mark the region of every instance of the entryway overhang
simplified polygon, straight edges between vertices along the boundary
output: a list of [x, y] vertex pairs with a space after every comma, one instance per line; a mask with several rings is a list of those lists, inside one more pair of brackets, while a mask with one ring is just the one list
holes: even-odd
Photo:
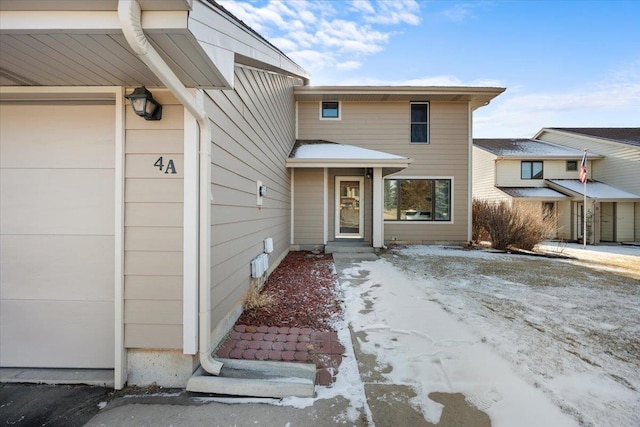
[[589, 180], [586, 184], [586, 195], [585, 192], [585, 184], [576, 179], [560, 179], [556, 180], [544, 180], [549, 187], [556, 190], [567, 194], [575, 199], [582, 200], [585, 196], [589, 199], [597, 200], [599, 202], [640, 202], [640, 196], [596, 180]]
[[328, 208], [326, 171], [331, 168], [338, 169], [358, 168], [365, 169], [365, 175], [371, 178], [372, 186], [372, 219], [371, 223], [372, 231], [372, 243], [375, 248], [383, 247], [384, 237], [384, 216], [383, 177], [400, 171], [408, 167], [413, 159], [393, 154], [340, 143], [322, 140], [297, 140], [286, 162], [286, 166], [291, 169], [302, 168], [316, 168], [325, 170], [325, 189], [323, 197], [325, 201], [324, 217], [325, 243], [326, 237]]
[[570, 199], [570, 197], [556, 190], [546, 187], [497, 187], [498, 189], [514, 199], [536, 200], [547, 201], [561, 201]]
[[286, 162], [287, 168], [380, 168], [383, 176], [395, 173], [408, 167], [413, 159], [393, 154], [340, 143], [322, 140], [297, 140]]

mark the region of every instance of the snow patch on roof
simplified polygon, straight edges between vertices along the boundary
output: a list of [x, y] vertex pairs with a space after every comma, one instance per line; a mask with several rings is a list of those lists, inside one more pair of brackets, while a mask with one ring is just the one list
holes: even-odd
[[544, 187], [530, 187], [526, 188], [506, 187], [499, 187], [500, 190], [512, 197], [519, 198], [545, 198], [549, 199], [560, 198], [567, 198], [568, 196], [550, 188]]
[[[575, 159], [582, 158], [583, 154], [582, 150], [575, 149], [530, 139], [474, 139], [474, 146], [490, 152], [498, 156], [509, 157], [553, 157]], [[588, 157], [594, 157], [593, 153], [589, 153]]]
[[[586, 185], [586, 194], [588, 198], [597, 199], [640, 199], [640, 195], [638, 195], [628, 192], [598, 181], [589, 180]], [[579, 194], [584, 195], [584, 184], [577, 180], [560, 180], [549, 180], [549, 182], [562, 187]]]
[[363, 148], [351, 145], [342, 144], [326, 141], [315, 141], [308, 144], [300, 140], [289, 158], [302, 159], [318, 159], [325, 160], [334, 159], [357, 160], [402, 160], [408, 158], [401, 156], [380, 151]]

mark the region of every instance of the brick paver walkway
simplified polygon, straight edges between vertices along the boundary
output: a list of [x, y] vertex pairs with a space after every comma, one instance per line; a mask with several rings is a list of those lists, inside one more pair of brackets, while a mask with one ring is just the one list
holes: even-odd
[[227, 338], [215, 352], [215, 357], [248, 360], [262, 360], [315, 363], [316, 367], [316, 385], [329, 385], [334, 382], [345, 350], [339, 341], [336, 332], [324, 332], [314, 331], [309, 328], [297, 328], [244, 325], [236, 325]]

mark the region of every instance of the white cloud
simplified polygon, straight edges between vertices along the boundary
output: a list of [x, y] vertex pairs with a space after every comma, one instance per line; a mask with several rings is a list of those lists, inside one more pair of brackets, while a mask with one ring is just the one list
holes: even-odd
[[220, 4], [266, 38], [285, 53], [313, 74], [327, 67], [338, 67], [342, 70], [352, 70], [361, 66], [364, 58], [384, 50], [393, 32], [387, 30], [389, 26], [403, 24], [417, 25], [420, 21], [420, 5], [414, 0], [381, 1], [357, 0], [347, 4], [322, 0], [306, 0], [284, 1], [271, 0], [265, 4], [246, 1], [219, 0]]
[[361, 67], [362, 65], [360, 62], [356, 61], [347, 61], [345, 62], [339, 63], [335, 65], [337, 69], [342, 70], [344, 71], [357, 69]]
[[454, 22], [462, 22], [468, 18], [473, 16], [473, 6], [469, 4], [457, 4], [450, 8], [446, 9], [441, 13], [448, 19]]
[[[635, 76], [634, 65], [624, 70], [611, 73], [622, 78], [617, 81], [613, 78], [604, 83], [591, 84], [573, 90], [561, 92], [527, 92], [521, 89], [512, 93], [508, 90], [493, 101], [489, 106], [477, 110], [474, 116], [474, 137], [531, 137], [542, 127], [622, 127], [637, 126], [640, 108], [640, 81]], [[640, 69], [636, 64], [636, 71]]]

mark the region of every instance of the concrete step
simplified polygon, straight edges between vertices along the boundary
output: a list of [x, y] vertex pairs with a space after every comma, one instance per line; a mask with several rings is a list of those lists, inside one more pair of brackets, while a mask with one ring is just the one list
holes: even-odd
[[325, 253], [375, 253], [375, 249], [369, 244], [361, 242], [328, 242], [325, 246]]
[[215, 359], [223, 363], [221, 371], [219, 376], [210, 375], [200, 367], [187, 382], [187, 391], [253, 397], [267, 397], [280, 398], [292, 396], [301, 397], [313, 397], [316, 372], [315, 364], [265, 361], [242, 360], [230, 359]]

